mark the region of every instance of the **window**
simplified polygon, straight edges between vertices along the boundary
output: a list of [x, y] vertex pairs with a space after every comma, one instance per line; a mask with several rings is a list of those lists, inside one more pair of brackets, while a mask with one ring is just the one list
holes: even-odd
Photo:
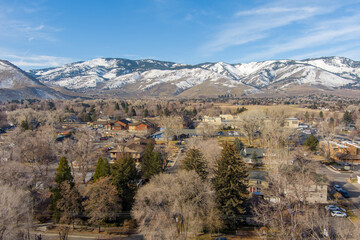
[[262, 184], [262, 181], [261, 180], [257, 180], [257, 184]]

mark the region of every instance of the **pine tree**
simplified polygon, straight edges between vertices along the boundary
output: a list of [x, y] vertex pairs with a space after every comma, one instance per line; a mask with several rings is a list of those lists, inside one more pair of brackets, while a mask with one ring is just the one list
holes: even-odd
[[130, 155], [126, 154], [119, 159], [115, 161], [115, 162], [112, 166], [111, 172], [113, 184], [117, 189], [120, 199], [122, 199], [122, 209], [125, 211], [129, 211], [133, 203], [135, 194], [136, 186], [136, 180], [138, 176], [135, 164], [135, 160], [130, 157]]
[[324, 119], [324, 115], [322, 111], [319, 112], [319, 117], [322, 119]]
[[70, 186], [72, 189], [74, 186], [73, 177], [71, 174], [71, 170], [69, 165], [68, 164], [66, 157], [63, 156], [60, 160], [58, 166], [56, 170], [55, 180], [56, 184], [51, 190], [52, 194], [50, 198], [51, 198], [50, 210], [52, 211], [53, 217], [56, 222], [60, 221], [61, 214], [61, 210], [58, 208], [57, 203], [59, 200], [63, 198], [62, 194], [61, 193], [61, 187], [62, 183], [67, 182]]
[[343, 122], [347, 125], [352, 124], [354, 122], [353, 119], [351, 112], [347, 111], [346, 110], [343, 116]]
[[137, 115], [135, 109], [133, 108], [132, 107], [130, 115], [132, 118], [132, 116], [136, 116]]
[[215, 173], [213, 181], [218, 207], [224, 218], [224, 222], [229, 229], [235, 229], [241, 221], [241, 215], [245, 213], [245, 202], [248, 194], [247, 185], [245, 180], [248, 174], [244, 162], [240, 156], [236, 151], [234, 146], [229, 144], [225, 144], [220, 157], [216, 163]]
[[202, 179], [206, 179], [208, 172], [206, 171], [207, 165], [204, 159], [204, 157], [200, 150], [195, 148], [192, 148], [187, 151], [186, 150], [186, 155], [183, 161], [182, 162], [182, 168], [188, 171], [195, 170], [195, 171]]
[[101, 177], [106, 177], [110, 175], [110, 166], [108, 160], [106, 158], [102, 158], [100, 157], [97, 163], [94, 175], [94, 181], [98, 180]]
[[152, 151], [154, 150], [154, 144], [153, 142], [149, 142], [146, 147], [144, 156], [143, 156], [141, 164], [141, 168], [143, 175], [146, 179], [150, 179], [153, 176], [162, 172], [163, 170], [163, 161], [161, 153], [156, 152]]
[[20, 125], [20, 126], [22, 129], [23, 130], [28, 130], [30, 128], [27, 120], [23, 120]]
[[147, 109], [146, 108], [143, 112], [143, 117], [145, 118], [149, 116], [149, 113]]
[[126, 106], [125, 102], [121, 102], [121, 106], [124, 110]]
[[241, 153], [244, 149], [244, 145], [240, 139], [239, 138], [235, 138], [234, 143], [235, 150], [236, 150], [238, 154], [242, 154]]
[[317, 149], [318, 144], [319, 142], [317, 138], [312, 134], [308, 137], [310, 138], [307, 138], [304, 144], [306, 146], [307, 146], [310, 151], [314, 151], [314, 153]]
[[116, 102], [115, 105], [114, 110], [120, 110], [119, 104]]
[[57, 185], [60, 185], [62, 182], [67, 181], [72, 185], [72, 187], [74, 186], [73, 177], [71, 173], [71, 169], [65, 156], [64, 156], [60, 159], [59, 164], [56, 170], [55, 181]]

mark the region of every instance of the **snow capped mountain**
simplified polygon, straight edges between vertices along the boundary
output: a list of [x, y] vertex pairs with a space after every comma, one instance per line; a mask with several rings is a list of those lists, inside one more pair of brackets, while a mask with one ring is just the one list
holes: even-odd
[[4, 101], [16, 99], [35, 98], [40, 99], [60, 99], [66, 98], [68, 97], [46, 86], [17, 67], [7, 61], [0, 60], [0, 101]]
[[258, 93], [272, 88], [285, 89], [302, 85], [319, 86], [330, 90], [341, 87], [358, 86], [360, 82], [360, 63], [346, 58], [336, 57], [329, 57], [325, 58], [311, 59], [299, 61], [287, 60], [255, 62], [240, 64], [230, 64], [222, 62], [190, 65], [151, 60], [134, 60], [111, 58], [100, 58], [87, 61], [68, 64], [57, 68], [34, 70], [28, 71], [32, 76], [48, 86], [58, 86], [73, 90], [89, 91], [94, 90], [100, 91], [121, 90], [142, 95], [153, 89], [157, 91], [168, 91], [168, 96], [177, 95], [198, 86], [205, 87], [214, 87], [225, 91], [236, 90], [239, 95]]

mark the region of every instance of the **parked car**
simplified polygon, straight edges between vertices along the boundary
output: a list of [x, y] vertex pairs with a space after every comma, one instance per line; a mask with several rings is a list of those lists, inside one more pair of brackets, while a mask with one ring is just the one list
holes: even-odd
[[332, 205], [329, 205], [325, 206], [326, 211], [327, 210], [334, 211], [340, 211], [340, 208], [336, 206]]
[[332, 211], [331, 214], [331, 216], [338, 217], [346, 218], [347, 216], [347, 214], [340, 211]]
[[345, 190], [341, 190], [340, 192], [344, 198], [349, 198], [350, 197], [347, 191]]
[[343, 190], [342, 189], [339, 185], [334, 185], [335, 190], [339, 192]]

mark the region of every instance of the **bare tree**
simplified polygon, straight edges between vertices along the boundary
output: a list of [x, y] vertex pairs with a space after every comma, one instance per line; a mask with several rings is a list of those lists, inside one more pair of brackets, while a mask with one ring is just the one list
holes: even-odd
[[26, 231], [26, 220], [28, 219], [30, 210], [30, 201], [29, 194], [25, 191], [19, 188], [15, 188], [5, 184], [1, 184], [0, 187], [0, 240], [7, 239], [19, 239], [19, 232]]
[[167, 141], [168, 142], [173, 138], [171, 137], [176, 136], [180, 135], [181, 129], [183, 129], [183, 121], [182, 117], [178, 116], [162, 116], [160, 120], [160, 124], [164, 131]]
[[207, 172], [209, 172], [209, 177], [213, 176], [213, 171], [215, 167], [216, 161], [221, 154], [221, 148], [217, 140], [212, 138], [212, 139], [203, 140], [201, 137], [192, 137], [187, 140], [186, 143], [188, 149], [195, 148], [199, 149], [201, 151], [205, 158], [207, 165]]
[[248, 144], [251, 145], [253, 144], [254, 140], [255, 133], [260, 130], [263, 125], [264, 120], [265, 116], [265, 113], [261, 111], [245, 111], [239, 115], [239, 121], [237, 124], [237, 126], [241, 132], [248, 140]]
[[86, 129], [77, 132], [73, 135], [76, 140], [76, 144], [74, 148], [75, 156], [76, 160], [75, 160], [79, 170], [79, 172], [81, 175], [81, 182], [85, 183], [86, 181], [86, 176], [89, 171], [91, 167], [93, 167], [96, 161], [97, 157], [97, 152], [95, 148], [94, 150], [94, 145], [93, 140], [94, 142], [95, 137], [94, 133], [90, 130], [84, 130]]
[[[214, 193], [211, 188], [209, 183], [201, 179], [194, 171], [180, 171], [174, 175], [166, 174], [157, 175], [152, 179], [150, 183], [139, 189], [135, 199], [135, 203], [132, 211], [132, 215], [137, 221], [139, 225], [139, 231], [144, 235], [146, 239], [187, 239], [189, 235], [193, 236], [201, 232], [206, 228], [213, 230], [221, 226], [219, 222], [220, 216], [215, 207]], [[167, 224], [158, 224], [163, 222], [160, 218], [167, 222]]]
[[116, 218], [121, 209], [120, 199], [119, 199], [117, 190], [115, 186], [111, 182], [110, 178], [107, 177], [98, 179], [98, 180], [90, 186], [87, 194], [89, 198], [84, 204], [86, 210], [89, 211], [90, 222], [94, 224], [98, 225], [98, 231], [100, 232], [101, 223], [106, 220], [112, 220]]

